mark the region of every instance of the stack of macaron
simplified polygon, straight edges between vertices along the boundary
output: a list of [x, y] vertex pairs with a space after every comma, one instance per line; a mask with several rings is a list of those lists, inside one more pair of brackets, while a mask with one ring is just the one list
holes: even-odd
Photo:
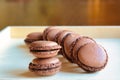
[[[29, 67], [29, 69], [30, 71], [42, 76], [47, 76], [56, 74], [58, 71], [59, 73], [59, 71], [61, 67], [61, 63], [59, 59], [55, 57], [61, 48], [62, 47], [55, 42], [51, 41], [45, 41], [41, 40], [40, 35], [38, 35], [38, 33], [36, 34], [36, 32], [33, 33], [30, 33], [25, 40], [25, 42], [28, 41], [32, 42], [30, 44], [29, 42], [29, 47], [30, 51], [36, 58], [31, 61], [33, 62], [30, 62]], [[35, 40], [36, 36], [38, 40], [35, 41], [32, 41]], [[29, 36], [29, 39], [33, 39], [33, 40], [27, 40], [28, 38]], [[33, 38], [31, 38], [33, 34], [34, 35], [35, 35]], [[39, 40], [38, 37], [38, 36], [39, 36]]]
[[53, 27], [49, 27], [45, 29], [43, 33], [43, 39], [45, 40], [58, 42], [57, 43], [62, 46], [62, 48], [60, 52], [58, 53], [60, 53], [67, 59], [72, 63], [76, 63], [77, 65], [83, 69], [88, 72], [94, 72], [99, 71], [105, 67], [108, 61], [108, 56], [106, 50], [93, 39], [89, 37], [80, 35], [80, 34], [67, 30], [63, 30], [60, 28]]

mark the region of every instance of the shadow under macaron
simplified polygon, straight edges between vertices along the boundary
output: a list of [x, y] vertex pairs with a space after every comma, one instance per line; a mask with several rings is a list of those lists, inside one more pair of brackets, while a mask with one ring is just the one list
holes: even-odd
[[77, 65], [73, 63], [71, 63], [66, 59], [62, 56], [60, 55], [58, 55], [58, 57], [62, 63], [62, 66], [60, 71], [62, 72], [73, 73], [83, 74], [88, 73], [86, 72]]

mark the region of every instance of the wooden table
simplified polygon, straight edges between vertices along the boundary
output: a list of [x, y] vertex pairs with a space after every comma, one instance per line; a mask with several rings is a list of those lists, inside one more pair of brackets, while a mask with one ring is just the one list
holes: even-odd
[[120, 25], [120, 0], [0, 0], [0, 29], [1, 29], [6, 26], [11, 25], [49, 25]]

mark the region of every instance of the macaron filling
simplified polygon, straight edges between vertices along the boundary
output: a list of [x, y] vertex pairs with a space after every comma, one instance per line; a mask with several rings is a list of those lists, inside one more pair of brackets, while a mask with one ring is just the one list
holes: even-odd
[[30, 65], [29, 69], [36, 71], [37, 70], [44, 71], [45, 70], [49, 70], [57, 68], [60, 68], [61, 66], [61, 62], [56, 62], [58, 63], [54, 63], [47, 65], [43, 64], [39, 65], [41, 64], [35, 64], [31, 63], [28, 65]]
[[31, 68], [31, 70], [36, 71], [42, 71], [51, 70], [57, 68], [59, 68], [59, 65], [58, 67], [54, 67], [45, 69], [39, 69]]
[[30, 52], [44, 52], [55, 51], [60, 50], [58, 49], [52, 49], [50, 50], [30, 50]]

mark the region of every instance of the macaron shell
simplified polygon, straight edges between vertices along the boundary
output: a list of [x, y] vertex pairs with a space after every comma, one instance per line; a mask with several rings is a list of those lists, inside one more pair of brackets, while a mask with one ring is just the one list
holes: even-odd
[[96, 67], [94, 68], [99, 67], [105, 66], [103, 65], [106, 64], [107, 58], [106, 51], [99, 45], [95, 43], [91, 43], [87, 44], [80, 49], [78, 53], [78, 58], [79, 62], [91, 67]]
[[25, 39], [24, 42], [28, 45], [33, 42], [36, 41], [43, 40], [43, 36], [42, 32], [31, 32], [33, 33], [29, 33]]
[[42, 58], [47, 58], [56, 56], [58, 54], [59, 50], [53, 50], [55, 51], [42, 52], [31, 52], [35, 57]]
[[69, 35], [65, 38], [64, 42], [64, 46], [65, 54], [62, 54], [67, 58], [68, 58], [69, 61], [72, 62], [72, 58], [70, 50], [72, 46], [71, 44], [78, 38], [81, 37], [80, 34], [73, 33]]
[[58, 43], [58, 39], [60, 35], [64, 30], [62, 30], [58, 32], [55, 37], [54, 41]]
[[35, 70], [35, 71], [31, 69], [29, 70], [32, 72], [33, 72], [38, 75], [43, 76], [49, 76], [54, 75], [59, 72], [61, 67], [56, 67], [58, 68], [54, 68], [49, 70], [41, 70], [43, 71], [39, 70]]
[[72, 55], [71, 54], [72, 57], [74, 62], [76, 63], [77, 61], [77, 52], [79, 48], [88, 43], [96, 43], [94, 40], [88, 37], [83, 36], [79, 38], [75, 43], [72, 50], [71, 49], [72, 53], [71, 51]]
[[42, 39], [43, 33], [41, 32], [31, 32], [33, 33], [29, 33], [27, 36], [27, 39]]
[[60, 61], [55, 63], [50, 63], [46, 64], [48, 63], [44, 64], [46, 63], [42, 64], [37, 64], [31, 63], [29, 64], [29, 68], [31, 68], [33, 70], [46, 70], [59, 67], [61, 66], [61, 62]]
[[46, 50], [59, 49], [62, 47], [55, 42], [51, 41], [36, 41], [32, 43], [31, 42], [30, 48], [29, 46], [30, 50]]
[[54, 29], [60, 29], [57, 27], [49, 27], [45, 29], [43, 33], [43, 39], [46, 40], [47, 40], [47, 36], [49, 32], [50, 31]]
[[63, 30], [61, 29], [54, 29], [50, 31], [49, 32], [47, 36], [47, 40], [51, 41], [55, 41], [55, 37], [57, 34], [58, 33]]
[[58, 42], [57, 40], [58, 44], [62, 45], [62, 41], [65, 36], [70, 33], [74, 33], [71, 31], [65, 30], [62, 32], [61, 33], [58, 38]]
[[52, 27], [48, 27], [44, 30], [43, 35], [43, 39], [46, 40], [46, 35], [51, 28], [54, 28]]
[[38, 58], [33, 59], [32, 63], [35, 64], [48, 64], [57, 63], [61, 61], [57, 58], [55, 57], [51, 57], [53, 58], [48, 58], [44, 59]]

